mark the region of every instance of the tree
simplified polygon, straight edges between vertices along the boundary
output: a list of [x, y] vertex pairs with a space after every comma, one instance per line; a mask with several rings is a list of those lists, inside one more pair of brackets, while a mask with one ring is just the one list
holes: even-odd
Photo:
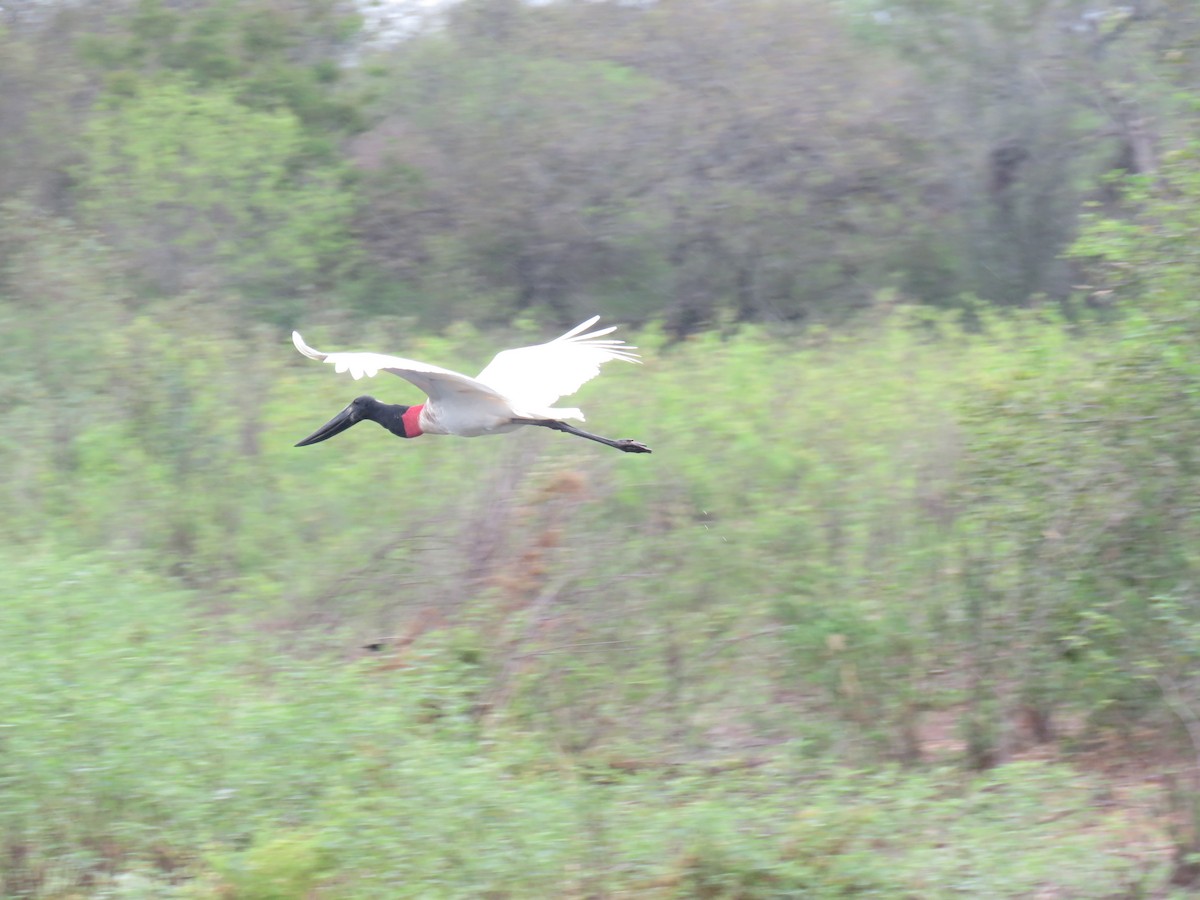
[[392, 54], [395, 75], [381, 104], [382, 122], [355, 141], [355, 155], [373, 179], [360, 225], [378, 264], [434, 291], [467, 273], [473, 294], [485, 296], [494, 316], [539, 307], [566, 321], [599, 304], [629, 316], [665, 315], [681, 334], [728, 313], [742, 319], [796, 320], [818, 313], [839, 315], [862, 304], [904, 263], [888, 240], [903, 233], [917, 194], [906, 186], [920, 149], [907, 127], [904, 71], [889, 60], [865, 61], [838, 17], [819, 3], [760, 2], [724, 7], [679, 0], [637, 10], [615, 4], [568, 3], [533, 9], [501, 0], [479, 0], [456, 7], [448, 32], [408, 41]]
[[53, 14], [46, 12], [47, 21], [41, 21], [32, 10], [25, 10], [27, 21], [14, 10], [7, 17], [0, 11], [0, 193], [0, 201], [21, 197], [61, 214], [66, 208], [66, 185], [63, 168], [72, 160], [80, 124], [78, 110], [74, 105], [82, 76], [76, 59], [62, 52], [64, 33], [56, 27]]
[[1156, 176], [1130, 176], [1123, 182], [1124, 216], [1095, 215], [1070, 251], [1091, 278], [1093, 290], [1124, 315], [1081, 353], [1073, 345], [1058, 353], [1052, 323], [1031, 320], [1040, 342], [1026, 337], [1021, 377], [982, 386], [970, 407], [968, 448], [961, 471], [964, 505], [975, 542], [973, 565], [986, 576], [989, 595], [1009, 598], [1029, 662], [1025, 685], [1053, 698], [1078, 702], [1099, 721], [1123, 721], [1151, 715], [1169, 721], [1200, 702], [1200, 596], [1198, 592], [1200, 524], [1194, 500], [1200, 488], [1200, 369], [1195, 352], [1200, 320], [1194, 289], [1200, 270], [1200, 147], [1193, 137], [1185, 149], [1165, 153]]
[[197, 287], [218, 290], [232, 289], [250, 296], [290, 296], [330, 284], [351, 247], [346, 224], [355, 204], [337, 165], [308, 160], [302, 124], [287, 110], [256, 110], [239, 103], [227, 88], [198, 88], [179, 80], [166, 80], [156, 86], [141, 88], [133, 97], [111, 98], [84, 128], [84, 161], [76, 170], [80, 216], [105, 234], [110, 243], [128, 256], [130, 267], [153, 291], [170, 294]]

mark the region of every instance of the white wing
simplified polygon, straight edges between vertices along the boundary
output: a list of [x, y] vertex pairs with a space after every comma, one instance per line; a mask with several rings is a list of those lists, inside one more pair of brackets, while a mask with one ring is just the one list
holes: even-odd
[[575, 393], [583, 384], [597, 376], [601, 365], [611, 360], [640, 361], [634, 350], [619, 339], [604, 340], [603, 336], [615, 331], [615, 325], [585, 334], [600, 318], [595, 316], [552, 341], [538, 345], [499, 352], [476, 379], [508, 398], [519, 408], [531, 410], [548, 410], [561, 397]]
[[468, 376], [429, 364], [407, 359], [369, 352], [348, 352], [324, 353], [307, 346], [298, 332], [293, 331], [292, 338], [295, 346], [305, 357], [333, 364], [337, 373], [349, 372], [355, 380], [365, 377], [373, 377], [382, 370], [404, 378], [422, 390], [435, 402], [444, 402], [463, 395], [481, 395], [501, 401], [505, 399], [497, 390]]

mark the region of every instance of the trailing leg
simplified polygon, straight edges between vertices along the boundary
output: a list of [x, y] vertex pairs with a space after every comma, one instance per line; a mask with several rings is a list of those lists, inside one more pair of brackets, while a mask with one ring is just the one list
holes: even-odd
[[626, 452], [641, 453], [652, 453], [651, 449], [639, 442], [629, 439], [614, 440], [587, 432], [561, 421], [549, 419], [514, 419], [514, 423], [544, 427], [604, 444]]

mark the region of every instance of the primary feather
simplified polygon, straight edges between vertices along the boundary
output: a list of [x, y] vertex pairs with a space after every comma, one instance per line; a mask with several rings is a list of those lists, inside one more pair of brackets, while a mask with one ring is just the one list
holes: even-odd
[[460, 373], [422, 362], [370, 352], [345, 352], [325, 353], [309, 347], [303, 340], [299, 333], [294, 331], [292, 336], [294, 345], [304, 355], [312, 359], [332, 364], [338, 373], [349, 373], [356, 380], [366, 377], [373, 377], [383, 370], [406, 379], [422, 390], [433, 400], [438, 401], [446, 399], [465, 390], [496, 396], [498, 392], [476, 380]]
[[595, 316], [558, 338], [543, 344], [501, 351], [476, 378], [519, 405], [535, 409], [549, 410], [560, 397], [572, 395], [584, 384], [597, 376], [603, 363], [616, 359], [632, 362], [641, 362], [634, 350], [620, 339], [603, 340], [603, 336], [615, 331], [615, 325], [589, 333], [583, 333], [598, 321], [599, 317]]
[[640, 363], [638, 356], [623, 340], [603, 338], [615, 330], [615, 325], [586, 334], [598, 320], [597, 316], [582, 323], [558, 338], [543, 344], [500, 351], [476, 378], [422, 362], [370, 352], [350, 352], [324, 353], [307, 346], [297, 331], [293, 333], [293, 341], [299, 352], [310, 358], [332, 364], [338, 373], [347, 372], [356, 380], [386, 371], [406, 379], [425, 392], [435, 404], [448, 402], [457, 397], [460, 403], [470, 394], [478, 401], [505, 400], [516, 416], [536, 418], [585, 418], [578, 409], [554, 409], [553, 404], [561, 397], [575, 393], [583, 384], [597, 376], [603, 363], [616, 359]]

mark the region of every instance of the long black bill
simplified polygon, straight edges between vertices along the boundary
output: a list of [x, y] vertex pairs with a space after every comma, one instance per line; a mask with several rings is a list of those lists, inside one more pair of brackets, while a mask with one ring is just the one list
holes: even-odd
[[324, 441], [346, 430], [361, 420], [359, 413], [354, 404], [351, 404], [333, 418], [314, 433], [294, 445], [300, 447]]

